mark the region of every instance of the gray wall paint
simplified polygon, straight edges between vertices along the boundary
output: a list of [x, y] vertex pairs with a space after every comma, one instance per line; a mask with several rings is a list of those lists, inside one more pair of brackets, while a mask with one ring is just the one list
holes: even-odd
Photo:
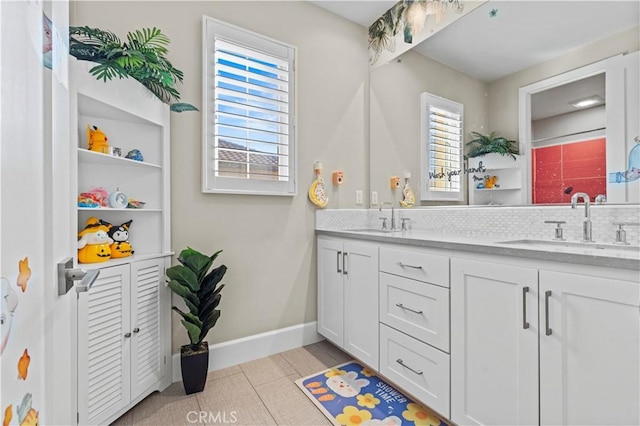
[[[188, 245], [205, 252], [223, 249], [220, 260], [228, 266], [221, 305], [222, 317], [207, 338], [209, 343], [216, 343], [316, 320], [316, 286], [314, 208], [308, 200], [307, 190], [315, 176], [313, 165], [317, 159], [323, 162], [328, 183], [331, 170], [342, 169], [345, 173], [345, 183], [338, 189], [329, 188], [330, 208], [354, 208], [356, 189], [366, 190], [368, 178], [368, 62], [366, 29], [304, 1], [285, 2], [189, 1], [153, 2], [73, 2], [71, 25], [87, 25], [110, 30], [122, 37], [129, 31], [145, 27], [160, 27], [171, 40], [169, 60], [185, 73], [185, 82], [179, 89], [185, 102], [201, 105], [202, 58], [201, 37], [202, 15], [213, 17], [297, 46], [297, 90], [298, 196], [282, 197], [201, 194], [201, 113], [172, 113], [171, 129], [172, 246], [177, 253]], [[188, 341], [187, 333], [173, 315], [173, 352]]]
[[[487, 132], [487, 107], [486, 84], [474, 78], [415, 52], [403, 53], [401, 63], [393, 61], [371, 73], [370, 120], [370, 153], [371, 157], [370, 174], [371, 190], [378, 191], [379, 201], [392, 201], [397, 207], [403, 191], [390, 189], [389, 178], [393, 176], [403, 177], [405, 171], [410, 171], [412, 175], [411, 181], [418, 201], [420, 193], [420, 93], [427, 92], [464, 104], [464, 139], [468, 141], [470, 131]], [[431, 202], [431, 204], [448, 204], [445, 202]]]

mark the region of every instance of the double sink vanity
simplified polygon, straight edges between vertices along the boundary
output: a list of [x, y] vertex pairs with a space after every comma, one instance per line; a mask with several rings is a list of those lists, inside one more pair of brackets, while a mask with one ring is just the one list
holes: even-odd
[[[406, 229], [382, 229], [379, 216], [389, 216], [388, 210], [318, 210], [316, 217], [318, 269], [318, 333], [377, 371], [382, 376], [456, 424], [569, 424], [640, 424], [640, 255], [637, 227], [629, 227], [627, 244], [611, 244], [616, 238], [616, 223], [638, 222], [638, 206], [593, 206], [593, 243], [583, 243], [582, 212], [565, 206], [544, 207], [484, 208], [434, 208], [396, 211], [394, 219], [402, 218]], [[544, 222], [566, 222], [566, 241], [554, 241], [554, 229]]]

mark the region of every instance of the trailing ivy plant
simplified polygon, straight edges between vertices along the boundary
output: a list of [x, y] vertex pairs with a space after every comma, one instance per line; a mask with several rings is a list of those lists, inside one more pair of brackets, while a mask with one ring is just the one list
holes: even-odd
[[98, 63], [89, 72], [98, 79], [105, 81], [115, 78], [122, 78], [131, 77], [137, 80], [163, 102], [169, 104], [172, 111], [179, 112], [197, 110], [195, 106], [185, 103], [180, 103], [180, 94], [175, 87], [176, 83], [183, 81], [183, 72], [173, 66], [167, 58], [169, 38], [157, 28], [146, 28], [127, 33], [127, 39], [124, 43], [112, 32], [86, 26], [69, 27], [70, 36], [69, 53], [78, 59]]
[[496, 132], [492, 132], [488, 135], [484, 135], [477, 132], [470, 132], [476, 138], [465, 144], [472, 146], [466, 156], [470, 158], [481, 156], [491, 153], [496, 153], [504, 156], [508, 155], [516, 160], [515, 154], [519, 154], [516, 145], [516, 141], [507, 139], [501, 136], [497, 136]]

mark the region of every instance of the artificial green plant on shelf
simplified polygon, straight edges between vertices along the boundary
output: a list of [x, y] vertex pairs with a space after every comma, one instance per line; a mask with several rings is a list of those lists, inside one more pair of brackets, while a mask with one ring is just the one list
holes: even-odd
[[221, 291], [225, 285], [219, 285], [228, 268], [224, 265], [211, 269], [213, 263], [222, 250], [216, 252], [210, 256], [205, 255], [194, 249], [188, 247], [182, 251], [178, 257], [180, 264], [167, 268], [168, 285], [172, 291], [183, 299], [189, 312], [183, 311], [175, 306], [171, 308], [182, 316], [181, 322], [187, 331], [190, 344], [181, 346], [181, 363], [184, 388], [187, 394], [203, 391], [206, 382], [209, 355], [208, 344], [203, 341], [210, 329], [214, 327], [220, 316], [220, 310], [216, 309], [221, 299]]
[[496, 153], [505, 156], [507, 155], [516, 160], [515, 154], [519, 154], [516, 145], [516, 141], [507, 139], [498, 135], [492, 131], [488, 136], [477, 132], [470, 132], [476, 138], [465, 144], [473, 146], [466, 155], [466, 157], [471, 158], [481, 156], [492, 153]]
[[127, 33], [127, 41], [123, 42], [112, 32], [86, 26], [69, 27], [69, 53], [78, 59], [98, 63], [89, 72], [98, 79], [105, 81], [110, 80], [116, 77], [121, 78], [131, 77], [137, 80], [163, 102], [169, 104], [172, 111], [178, 112], [198, 110], [195, 106], [187, 103], [180, 103], [180, 94], [175, 87], [176, 83], [183, 81], [183, 72], [173, 66], [167, 58], [169, 39], [157, 28], [146, 28]]

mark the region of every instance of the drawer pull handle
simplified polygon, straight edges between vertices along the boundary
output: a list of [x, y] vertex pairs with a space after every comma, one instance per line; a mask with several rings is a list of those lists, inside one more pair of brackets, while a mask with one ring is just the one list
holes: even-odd
[[397, 359], [396, 362], [404, 367], [408, 369], [414, 373], [418, 375], [423, 375], [423, 371], [420, 370], [420, 371], [414, 369], [405, 364], [404, 363], [402, 359]]
[[545, 291], [545, 335], [548, 336], [552, 335], [552, 330], [549, 326], [549, 298], [551, 297], [552, 293], [551, 291]]
[[421, 266], [417, 266], [405, 264], [401, 262], [397, 262], [397, 265], [403, 268], [407, 267], [410, 268], [422, 270], [424, 268]]
[[414, 313], [418, 314], [422, 314], [423, 312], [422, 310], [418, 311], [411, 308], [405, 306], [401, 303], [397, 303], [396, 306], [404, 310], [407, 310]]
[[527, 329], [531, 326], [527, 320], [526, 305], [526, 295], [529, 291], [529, 287], [528, 286], [524, 286], [522, 290], [523, 292], [522, 298], [523, 300], [523, 329]]

